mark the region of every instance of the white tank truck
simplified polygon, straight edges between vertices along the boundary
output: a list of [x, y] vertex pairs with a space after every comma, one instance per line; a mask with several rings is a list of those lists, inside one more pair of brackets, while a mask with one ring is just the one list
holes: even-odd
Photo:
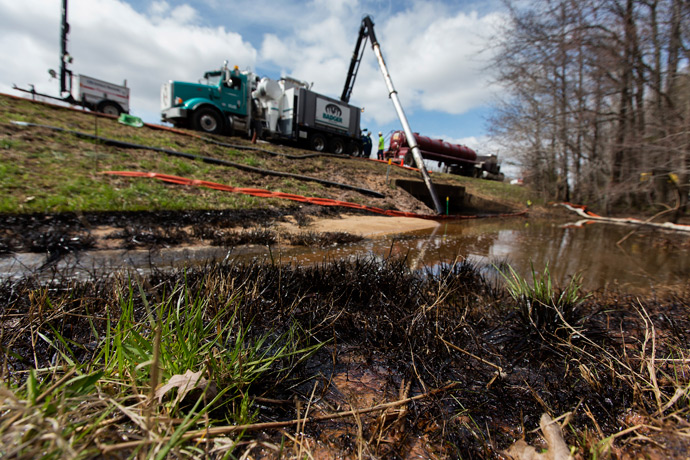
[[362, 154], [362, 133], [360, 127], [360, 108], [312, 91], [310, 84], [290, 77], [274, 80], [266, 77], [262, 78], [250, 71], [241, 71], [236, 67], [230, 70], [226, 62], [220, 70], [206, 72], [199, 83], [169, 81], [161, 86], [161, 120], [179, 127], [186, 127], [213, 134], [231, 134], [238, 133], [249, 136], [255, 130], [260, 137], [273, 141], [298, 143], [316, 151], [358, 156]]

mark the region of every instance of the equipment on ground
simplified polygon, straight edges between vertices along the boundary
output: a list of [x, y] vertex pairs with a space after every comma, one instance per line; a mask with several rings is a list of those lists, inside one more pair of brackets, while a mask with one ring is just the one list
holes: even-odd
[[433, 184], [424, 164], [420, 150], [416, 143], [407, 119], [404, 112], [386, 65], [378, 42], [374, 30], [374, 23], [370, 16], [365, 16], [362, 21], [347, 76], [343, 92], [341, 96], [341, 100], [346, 103], [349, 101], [362, 57], [366, 40], [370, 40], [372, 48], [375, 54], [387, 87], [389, 92], [389, 96], [392, 101], [404, 131], [408, 135], [409, 145], [412, 155], [432, 198], [437, 213], [442, 215], [443, 209], [441, 203], [436, 194]]
[[288, 77], [275, 80], [266, 77], [262, 78], [250, 71], [241, 71], [236, 67], [230, 70], [226, 63], [220, 70], [205, 72], [203, 82], [197, 83], [171, 81], [161, 86], [161, 105], [162, 121], [169, 122], [178, 127], [186, 127], [213, 134], [232, 134], [236, 132], [269, 140], [296, 142], [316, 151], [359, 156], [363, 153], [362, 133], [360, 129], [360, 118], [361, 112], [359, 108], [312, 91], [310, 84]]
[[[32, 84], [30, 89], [19, 88], [15, 84], [13, 89], [35, 95], [61, 101], [74, 105], [82, 106], [91, 110], [118, 117], [122, 113], [129, 113], [129, 89], [126, 85], [126, 80], [123, 85], [119, 85], [83, 75], [75, 75], [66, 67], [73, 62], [73, 58], [67, 51], [67, 35], [70, 28], [67, 22], [67, 0], [63, 0], [62, 5], [60, 71], [59, 77], [60, 81], [60, 97], [53, 96], [37, 92]], [[52, 77], [57, 78], [57, 73], [52, 69], [48, 71]]]
[[[504, 174], [500, 172], [500, 166], [495, 155], [479, 155], [473, 150], [467, 146], [449, 143], [439, 139], [434, 139], [414, 133], [415, 140], [421, 151], [422, 157], [427, 160], [437, 161], [441, 167], [443, 172], [454, 174], [500, 181], [504, 181]], [[387, 157], [402, 161], [406, 165], [412, 165], [413, 161], [411, 150], [407, 141], [407, 137], [403, 131], [395, 131], [390, 137], [389, 149], [386, 153]]]

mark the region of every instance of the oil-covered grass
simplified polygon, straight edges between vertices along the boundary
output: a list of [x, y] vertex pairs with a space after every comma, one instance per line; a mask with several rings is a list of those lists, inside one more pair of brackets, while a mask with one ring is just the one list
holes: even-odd
[[[539, 322], [518, 313], [524, 297], [482, 277], [480, 267], [462, 261], [419, 272], [408, 271], [404, 260], [369, 258], [305, 266], [227, 263], [170, 273], [156, 273], [144, 279], [119, 278], [40, 285], [30, 280], [7, 282], [0, 289], [3, 386], [0, 429], [2, 455], [29, 458], [39, 454], [60, 458], [116, 456], [244, 458], [263, 455], [290, 458], [321, 454], [330, 457], [408, 458], [415, 455], [443, 458], [495, 458], [518, 438], [539, 446], [537, 428], [541, 413], [548, 413], [563, 425], [566, 444], [580, 459], [637, 453], [682, 459], [688, 446], [690, 411], [689, 376], [690, 309], [687, 297], [647, 300], [568, 291], [577, 308], [560, 322], [562, 332], [533, 334], [525, 341], [525, 327], [538, 328]], [[558, 301], [560, 290], [544, 274], [539, 274], [537, 284], [515, 281], [541, 293], [543, 303]], [[355, 397], [377, 382], [376, 375], [382, 380], [372, 403], [358, 403]], [[359, 385], [356, 393], [344, 398], [347, 380]]]

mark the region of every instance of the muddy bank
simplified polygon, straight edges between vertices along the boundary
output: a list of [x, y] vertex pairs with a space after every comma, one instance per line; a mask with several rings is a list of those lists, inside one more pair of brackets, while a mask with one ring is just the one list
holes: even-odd
[[159, 211], [131, 212], [35, 214], [5, 215], [0, 221], [0, 253], [21, 252], [45, 252], [57, 255], [87, 249], [108, 249], [142, 247], [171, 246], [192, 244], [219, 232], [255, 228], [266, 228], [285, 220], [286, 216], [291, 216], [296, 223], [303, 226], [315, 218], [336, 217], [340, 214], [332, 208], [310, 206], [287, 209], [263, 209], [246, 211]]
[[345, 214], [334, 208], [314, 206], [303, 206], [286, 209], [264, 209], [252, 211], [172, 211], [150, 212], [9, 215], [0, 220], [0, 254], [28, 252], [47, 253], [52, 257], [85, 250], [150, 248], [198, 245], [231, 246], [246, 244], [274, 244], [280, 235], [306, 233], [312, 233], [312, 242], [307, 238], [302, 242], [292, 236], [291, 244], [319, 244], [313, 234], [341, 234], [339, 238], [331, 238], [331, 243], [348, 241], [346, 234], [368, 237], [435, 227], [436, 222], [422, 219], [383, 217], [364, 212], [349, 211]]
[[[204, 370], [206, 379], [228, 386], [229, 368], [220, 367], [227, 346], [240, 340], [249, 345], [267, 334], [295, 351], [319, 344], [318, 350], [299, 359], [286, 357], [274, 362], [262, 377], [226, 393], [201, 426], [226, 427], [231, 423], [252, 425], [244, 434], [213, 435], [213, 443], [177, 439], [176, 448], [194, 445], [211, 458], [230, 452], [261, 458], [298, 458], [307, 451], [317, 458], [463, 458], [496, 458], [517, 439], [545, 448], [537, 429], [542, 412], [561, 419], [566, 441], [580, 459], [595, 453], [623, 458], [642, 453], [651, 458], [686, 458], [689, 421], [687, 349], [690, 345], [690, 299], [685, 295], [643, 299], [617, 294], [604, 297], [582, 293], [557, 307], [535, 304], [533, 298], [514, 299], [500, 286], [486, 281], [480, 273], [488, 268], [461, 263], [421, 277], [409, 271], [402, 260], [359, 259], [307, 267], [266, 264], [217, 264], [176, 273], [157, 273], [134, 282], [118, 279], [40, 287], [29, 280], [4, 284], [1, 289], [3, 376], [23, 399], [28, 369], [47, 369], [38, 373], [44, 389], [64, 375], [67, 357], [87, 373], [116, 366], [90, 387], [94, 396], [65, 394], [63, 406], [95, 415], [103, 411], [97, 395], [104, 392], [123, 401], [122, 409], [111, 407], [108, 429], [90, 432], [79, 446], [95, 458], [112, 448], [125, 455], [153, 450], [145, 427], [132, 425], [132, 417], [154, 414], [153, 425], [179, 427], [190, 408], [164, 402], [142, 407], [130, 393], [131, 385], [112, 386], [115, 375], [127, 375], [145, 389], [151, 375], [138, 354], [120, 365], [103, 361], [115, 330], [136, 330], [147, 344], [153, 343], [154, 332], [149, 326], [151, 311], [163, 321], [198, 322], [212, 343], [219, 333], [228, 340], [184, 364], [192, 371]], [[182, 357], [161, 366], [161, 384], [184, 371], [171, 368]], [[0, 432], [6, 446], [24, 432], [3, 424]], [[279, 429], [253, 429], [253, 424], [266, 422], [287, 423]], [[1, 408], [20, 415], [34, 409], [18, 404]], [[163, 337], [162, 350], [175, 346], [177, 334]], [[44, 449], [62, 449], [52, 438], [36, 445]], [[59, 415], [42, 411], [46, 426]], [[233, 402], [248, 396], [245, 409]], [[242, 410], [253, 415], [249, 420], [238, 415]], [[346, 416], [337, 415], [350, 410], [364, 411]], [[271, 446], [284, 446], [281, 455]], [[164, 306], [185, 305], [181, 310]]]

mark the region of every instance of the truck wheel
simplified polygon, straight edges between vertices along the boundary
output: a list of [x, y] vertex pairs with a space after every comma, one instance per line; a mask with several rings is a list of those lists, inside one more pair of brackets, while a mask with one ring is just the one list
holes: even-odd
[[116, 102], [106, 101], [101, 103], [97, 106], [96, 111], [104, 114], [118, 117], [124, 111]]
[[360, 157], [362, 154], [362, 150], [358, 142], [352, 141], [349, 143], [349, 147], [348, 151], [349, 155], [353, 156], [354, 157]]
[[330, 146], [330, 151], [335, 154], [344, 154], [345, 152], [345, 143], [343, 139], [338, 137], [334, 137], [331, 141]]
[[324, 136], [320, 134], [316, 133], [311, 135], [310, 140], [310, 146], [312, 150], [319, 152], [324, 152], [326, 149], [326, 141]]
[[207, 107], [205, 108], [201, 108], [195, 111], [193, 115], [193, 126], [196, 130], [211, 134], [218, 134], [222, 133], [223, 129], [222, 119], [220, 115], [216, 110]]

